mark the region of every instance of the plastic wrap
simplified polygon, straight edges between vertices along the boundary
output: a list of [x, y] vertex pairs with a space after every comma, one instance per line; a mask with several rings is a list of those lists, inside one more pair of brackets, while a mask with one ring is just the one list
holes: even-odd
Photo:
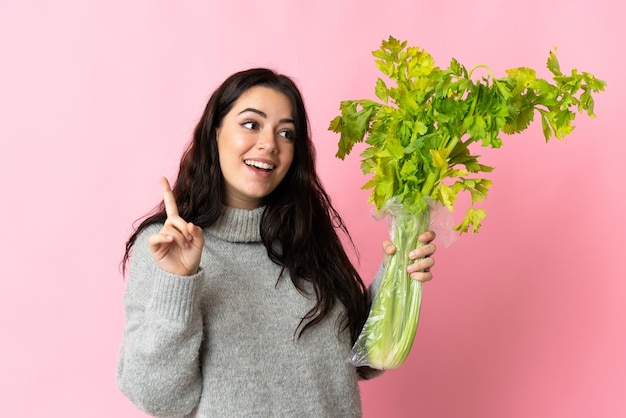
[[381, 370], [388, 370], [397, 368], [404, 362], [412, 347], [418, 323], [422, 296], [422, 283], [411, 279], [406, 269], [408, 265], [414, 262], [407, 257], [408, 252], [424, 244], [418, 241], [419, 235], [431, 228], [431, 219], [436, 220], [438, 237], [442, 235], [446, 245], [450, 245], [454, 239], [454, 234], [451, 234], [451, 217], [445, 208], [445, 213], [431, 204], [422, 213], [410, 213], [392, 199], [383, 208], [381, 215], [388, 217], [390, 225], [390, 237], [396, 248], [396, 252], [392, 255], [387, 256], [382, 278], [373, 300], [370, 312], [363, 329], [352, 349], [351, 362], [357, 366], [367, 366]]

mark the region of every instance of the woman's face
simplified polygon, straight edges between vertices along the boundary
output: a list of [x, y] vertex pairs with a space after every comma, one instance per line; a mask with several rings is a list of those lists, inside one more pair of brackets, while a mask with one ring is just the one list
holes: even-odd
[[260, 206], [264, 197], [268, 196], [278, 186], [285, 176], [293, 160], [295, 128], [290, 101], [286, 95], [271, 88], [260, 86], [255, 86], [243, 93], [223, 119], [221, 125], [216, 131], [220, 165], [224, 181], [224, 204], [231, 207], [247, 209], [253, 209]]

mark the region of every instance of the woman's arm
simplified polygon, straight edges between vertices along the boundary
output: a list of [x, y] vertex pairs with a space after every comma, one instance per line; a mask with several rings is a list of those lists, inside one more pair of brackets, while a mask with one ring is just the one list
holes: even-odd
[[202, 270], [191, 276], [176, 276], [159, 268], [148, 250], [148, 236], [157, 232], [160, 226], [150, 226], [140, 235], [134, 247], [124, 302], [127, 322], [123, 337], [117, 371], [117, 382], [120, 389], [139, 408], [153, 415], [161, 416], [189, 414], [197, 404], [202, 390], [202, 380], [200, 364], [200, 349], [203, 333], [203, 324], [199, 304], [202, 279], [204, 274]]

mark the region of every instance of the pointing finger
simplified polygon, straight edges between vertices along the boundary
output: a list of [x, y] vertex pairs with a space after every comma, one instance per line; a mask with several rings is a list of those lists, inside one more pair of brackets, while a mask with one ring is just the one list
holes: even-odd
[[163, 199], [167, 216], [170, 217], [174, 217], [178, 216], [178, 208], [168, 180], [162, 176], [160, 182], [163, 194]]

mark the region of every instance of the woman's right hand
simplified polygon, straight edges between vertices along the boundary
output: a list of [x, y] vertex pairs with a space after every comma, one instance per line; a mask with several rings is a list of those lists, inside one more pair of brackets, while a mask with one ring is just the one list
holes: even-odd
[[179, 216], [177, 205], [168, 181], [164, 176], [161, 180], [161, 185], [167, 218], [164, 225], [158, 234], [154, 234], [148, 238], [149, 248], [152, 256], [160, 268], [174, 275], [187, 276], [192, 275], [198, 272], [204, 241], [204, 237], [202, 229], [189, 222], [187, 222]]

